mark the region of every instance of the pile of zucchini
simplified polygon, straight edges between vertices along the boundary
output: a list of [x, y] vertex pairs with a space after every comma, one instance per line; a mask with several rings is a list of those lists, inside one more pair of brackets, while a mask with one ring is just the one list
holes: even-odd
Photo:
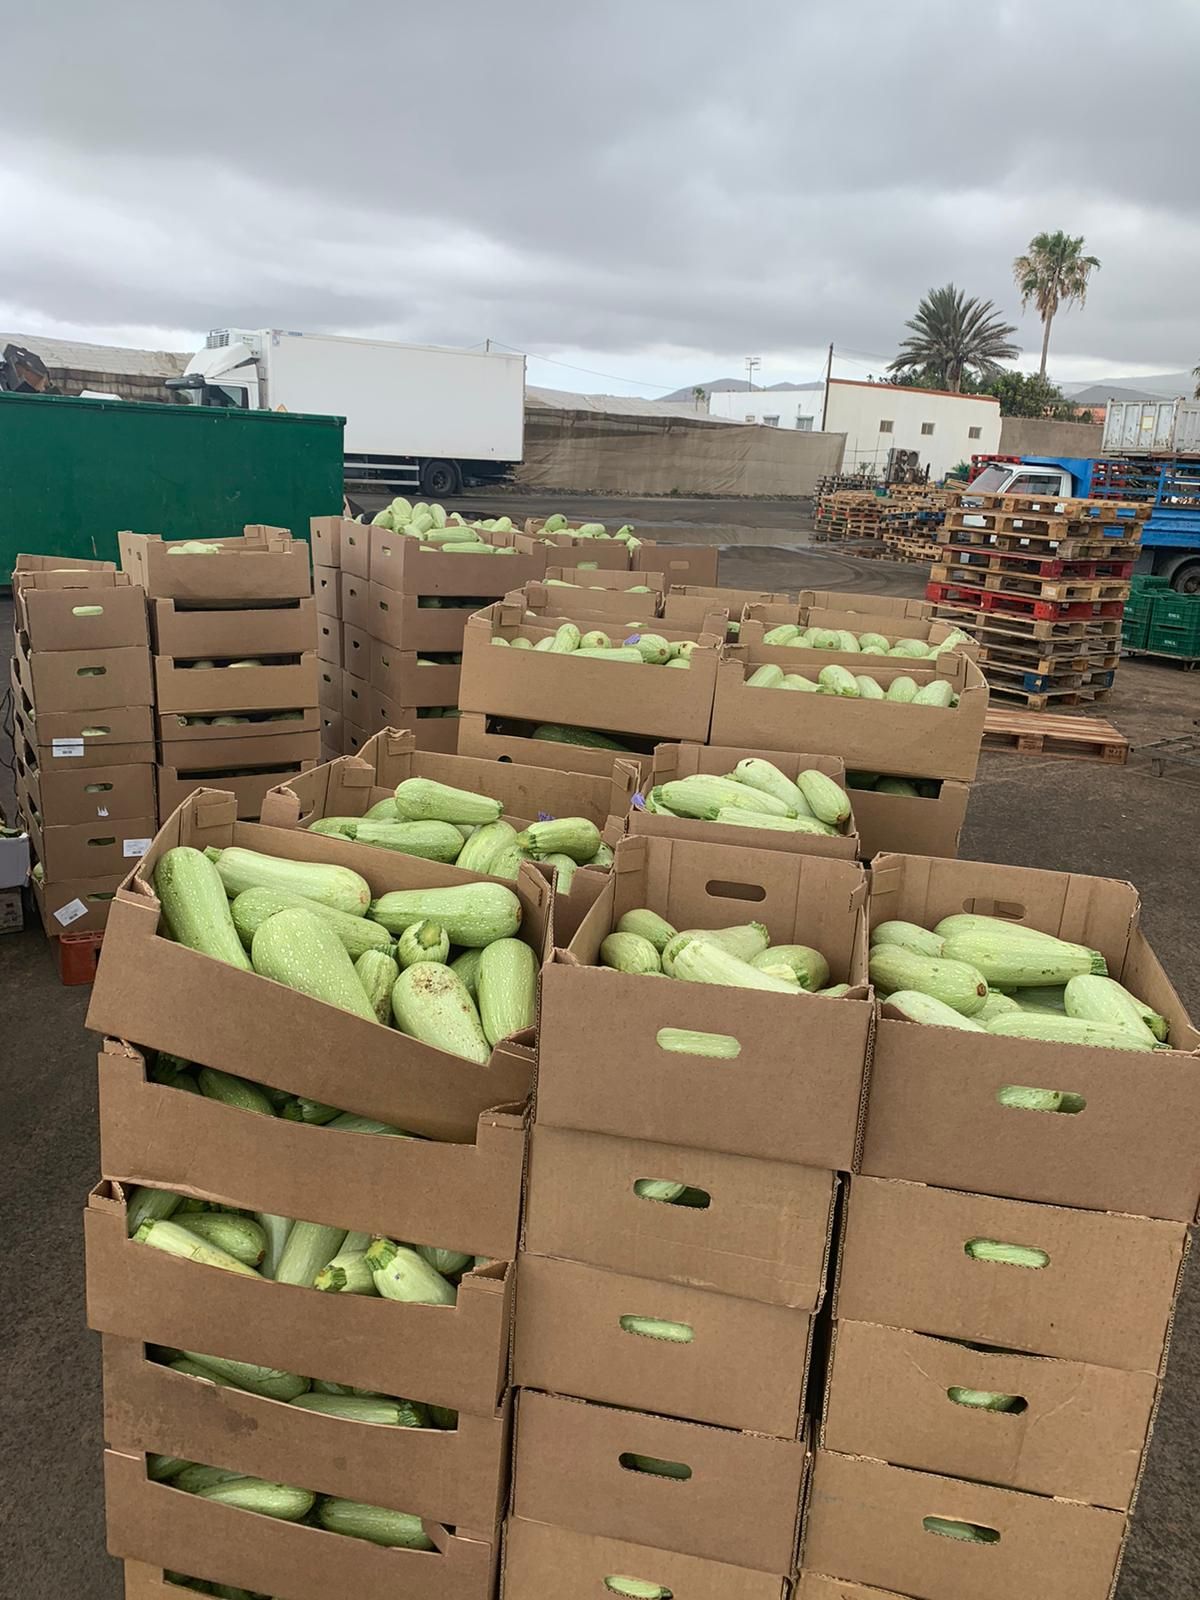
[[837, 663], [822, 666], [815, 680], [799, 674], [787, 673], [778, 665], [767, 663], [756, 668], [745, 681], [747, 687], [766, 687], [841, 697], [945, 708], [956, 706], [959, 699], [948, 679], [935, 678], [921, 685], [908, 675], [898, 676], [885, 686], [869, 674], [855, 674]]
[[793, 782], [772, 762], [759, 758], [744, 758], [725, 776], [696, 774], [653, 787], [641, 800], [641, 807], [648, 812], [732, 825], [835, 836], [845, 833], [851, 822], [851, 804], [845, 789], [816, 768], [802, 771]]
[[[651, 909], [637, 908], [624, 913], [600, 947], [600, 964], [626, 974], [663, 976], [684, 981], [754, 989], [783, 994], [816, 993], [843, 996], [851, 986], [845, 983], [829, 986], [830, 964], [820, 950], [800, 944], [771, 945], [767, 927], [755, 922], [718, 929], [677, 929]], [[724, 1055], [730, 1052], [718, 1045], [699, 1047], [696, 1041], [721, 1040], [723, 1036], [689, 1033], [685, 1030], [663, 1030], [680, 1036], [662, 1047], [700, 1054]], [[729, 1039], [732, 1055], [737, 1055], [737, 1040]]]
[[573, 622], [562, 622], [553, 634], [547, 634], [535, 642], [519, 634], [510, 639], [497, 634], [490, 639], [492, 646], [569, 656], [580, 659], [681, 668], [690, 668], [690, 658], [699, 647], [699, 640], [669, 640], [663, 635], [649, 631], [641, 631], [642, 625], [635, 621], [625, 625], [634, 631], [616, 640], [602, 628], [583, 631]]
[[933, 646], [926, 640], [909, 637], [888, 638], [874, 631], [857, 634], [849, 630], [824, 629], [819, 627], [802, 628], [799, 624], [784, 624], [768, 630], [763, 637], [763, 643], [768, 646], [915, 659], [935, 659], [942, 654], [975, 643], [970, 635], [959, 629], [952, 629], [944, 640]]

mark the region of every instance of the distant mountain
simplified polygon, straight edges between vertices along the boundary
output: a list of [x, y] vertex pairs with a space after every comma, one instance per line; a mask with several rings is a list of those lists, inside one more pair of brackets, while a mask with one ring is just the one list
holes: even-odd
[[1152, 401], [1192, 395], [1197, 380], [1188, 372], [1152, 374], [1060, 385], [1064, 394], [1081, 403], [1103, 404], [1108, 399], [1139, 401]]
[[[682, 389], [659, 398], [665, 402], [691, 401], [694, 397], [694, 387], [702, 388], [706, 394], [733, 392], [747, 392], [751, 387], [745, 379], [724, 378]], [[800, 384], [782, 382], [769, 385], [754, 385], [754, 390], [767, 392], [784, 391], [809, 390], [821, 388], [821, 383], [817, 382]]]

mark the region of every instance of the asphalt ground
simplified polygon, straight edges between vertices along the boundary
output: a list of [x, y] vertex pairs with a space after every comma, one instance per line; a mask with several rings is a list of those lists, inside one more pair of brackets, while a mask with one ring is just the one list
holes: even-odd
[[[0, 939], [0, 1199], [5, 1226], [5, 1292], [0, 1301], [0, 1358], [7, 1383], [0, 1471], [0, 1600], [119, 1600], [120, 1568], [104, 1554], [99, 1339], [85, 1328], [81, 1211], [97, 1173], [95, 1041], [82, 1027], [89, 990], [61, 986], [39, 925]], [[1124, 662], [1112, 697], [1099, 707], [1136, 745], [1130, 765], [997, 754], [983, 757], [961, 848], [964, 857], [1131, 880], [1141, 892], [1145, 930], [1193, 1015], [1200, 1015], [1200, 963], [1195, 912], [1200, 820], [1200, 769], [1174, 768], [1161, 778], [1136, 748], [1156, 738], [1200, 731], [1200, 675], [1142, 662]], [[652, 538], [719, 545], [722, 583], [771, 590], [830, 588], [917, 595], [923, 587], [924, 569], [859, 559], [810, 542], [805, 508], [792, 501], [650, 501], [509, 495], [458, 501], [461, 508], [525, 517], [559, 509], [602, 521], [633, 521]], [[1195, 1269], [1185, 1275], [1167, 1380], [1117, 1600], [1182, 1600], [1200, 1592], [1200, 1290]], [[0, 804], [12, 808], [11, 772], [0, 764]], [[10, 606], [0, 600], [0, 629], [9, 632]], [[0, 736], [0, 760], [11, 760], [7, 740]]]

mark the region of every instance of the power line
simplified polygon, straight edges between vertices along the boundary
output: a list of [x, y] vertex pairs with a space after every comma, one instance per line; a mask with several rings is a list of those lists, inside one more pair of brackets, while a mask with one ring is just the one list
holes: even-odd
[[635, 380], [623, 375], [611, 374], [581, 367], [552, 358], [530, 350], [523, 351], [492, 338], [491, 343], [512, 353], [522, 354], [568, 370], [582, 373], [616, 382], [633, 384], [634, 386], [660, 390], [667, 393], [669, 387], [661, 382], [651, 382], [647, 380]]

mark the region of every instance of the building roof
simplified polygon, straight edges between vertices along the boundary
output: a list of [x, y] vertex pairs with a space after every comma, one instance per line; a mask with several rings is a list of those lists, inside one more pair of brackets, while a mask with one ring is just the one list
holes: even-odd
[[107, 373], [119, 376], [143, 376], [163, 378], [182, 375], [192, 355], [186, 354], [135, 349], [52, 339], [38, 335], [0, 332], [0, 351], [9, 344], [16, 344], [39, 356], [49, 368]]
[[933, 395], [960, 400], [980, 401], [999, 407], [999, 399], [991, 395], [975, 395], [945, 391], [931, 390], [909, 385], [895, 385], [870, 382], [866, 380], [852, 380], [840, 378], [834, 378], [830, 381], [835, 385], [865, 387], [875, 390], [921, 395]]

